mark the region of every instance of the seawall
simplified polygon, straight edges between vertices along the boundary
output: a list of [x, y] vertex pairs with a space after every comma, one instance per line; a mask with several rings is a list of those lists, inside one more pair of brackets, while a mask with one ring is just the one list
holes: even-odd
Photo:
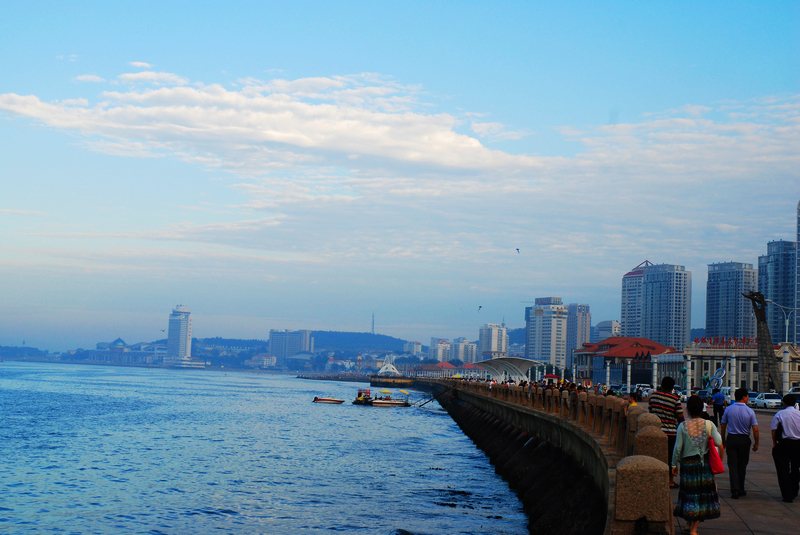
[[[667, 465], [657, 458], [666, 455], [666, 437], [652, 425], [644, 433], [649, 441], [640, 440], [641, 455], [633, 455], [633, 445], [641, 409], [632, 409], [630, 425], [623, 409], [628, 403], [618, 398], [580, 394], [559, 396], [557, 392], [496, 385], [437, 379], [418, 379], [414, 386], [431, 392], [468, 437], [489, 457], [496, 470], [518, 495], [529, 520], [528, 529], [532, 534], [556, 534], [611, 535], [641, 533], [672, 533], [671, 503], [667, 483]], [[623, 489], [617, 488], [617, 467], [623, 467]], [[655, 453], [644, 451], [655, 433]]]

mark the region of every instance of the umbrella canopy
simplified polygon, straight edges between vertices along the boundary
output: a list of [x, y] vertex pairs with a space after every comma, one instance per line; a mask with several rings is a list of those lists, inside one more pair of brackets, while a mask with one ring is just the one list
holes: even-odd
[[561, 377], [555, 374], [547, 374], [542, 377], [544, 378], [559, 378]]

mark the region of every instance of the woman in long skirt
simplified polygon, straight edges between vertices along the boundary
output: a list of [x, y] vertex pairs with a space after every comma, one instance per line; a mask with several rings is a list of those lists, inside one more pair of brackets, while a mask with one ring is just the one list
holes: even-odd
[[702, 418], [703, 402], [697, 395], [690, 397], [687, 403], [687, 411], [692, 418], [680, 424], [677, 431], [676, 442], [673, 452], [673, 475], [678, 476], [678, 465], [680, 469], [680, 488], [674, 512], [675, 516], [685, 519], [691, 535], [698, 535], [697, 529], [701, 521], [717, 518], [721, 515], [716, 483], [708, 461], [708, 448], [709, 438], [713, 438], [715, 445], [719, 448], [720, 456], [724, 455], [721, 437], [713, 424]]

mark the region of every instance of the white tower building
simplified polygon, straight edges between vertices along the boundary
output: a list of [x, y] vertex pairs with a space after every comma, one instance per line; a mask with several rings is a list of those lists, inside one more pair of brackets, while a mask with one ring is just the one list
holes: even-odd
[[164, 363], [168, 365], [177, 366], [183, 366], [188, 365], [191, 361], [192, 329], [192, 322], [191, 313], [188, 308], [182, 305], [178, 305], [172, 312], [169, 319], [167, 353]]
[[[642, 285], [642, 299], [641, 332], [638, 336], [651, 340], [666, 346], [671, 346], [680, 351], [689, 344], [691, 327], [691, 272], [685, 270], [685, 266], [664, 264], [645, 267]], [[623, 337], [625, 335], [623, 323]]]
[[447, 340], [435, 338], [431, 338], [428, 354], [428, 358], [441, 362], [445, 362], [450, 360], [450, 344]]
[[476, 363], [478, 354], [477, 345], [472, 343], [465, 337], [454, 339], [450, 346], [450, 356], [449, 360], [460, 360], [465, 363]]
[[591, 314], [589, 305], [572, 303], [568, 305], [567, 334], [567, 343], [566, 347], [567, 363], [567, 367], [572, 366], [572, 352], [576, 349], [582, 349], [584, 343], [591, 341]]
[[508, 348], [508, 338], [507, 329], [501, 325], [488, 323], [479, 328], [479, 342], [478, 347], [479, 355], [484, 359], [507, 357]]
[[534, 307], [526, 307], [526, 339], [525, 358], [546, 362], [563, 369], [566, 365], [566, 343], [568, 310], [559, 297], [549, 297], [545, 298], [536, 298]]

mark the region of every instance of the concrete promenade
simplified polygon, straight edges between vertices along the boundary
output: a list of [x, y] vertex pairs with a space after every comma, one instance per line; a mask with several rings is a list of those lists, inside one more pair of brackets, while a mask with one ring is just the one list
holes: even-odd
[[[702, 534], [752, 534], [777, 535], [800, 534], [800, 499], [796, 499], [793, 503], [782, 503], [771, 453], [772, 447], [770, 427], [775, 411], [755, 410], [760, 432], [759, 448], [757, 452], [751, 452], [747, 470], [746, 483], [747, 496], [731, 499], [727, 457], [723, 460], [727, 472], [716, 476], [720, 496], [721, 518], [701, 523], [698, 532]], [[685, 526], [684, 520], [676, 518], [676, 533], [680, 533]], [[673, 504], [677, 500], [678, 488], [671, 490]]]

